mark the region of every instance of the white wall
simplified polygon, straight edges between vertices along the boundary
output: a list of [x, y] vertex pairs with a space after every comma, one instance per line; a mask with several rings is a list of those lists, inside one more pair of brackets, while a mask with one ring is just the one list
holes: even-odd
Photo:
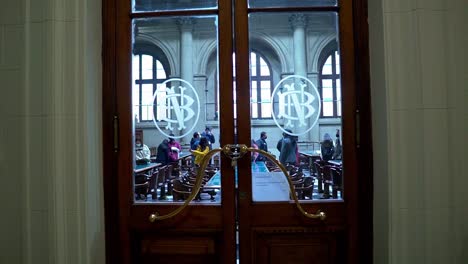
[[24, 226], [27, 222], [25, 218], [25, 209], [27, 196], [25, 186], [25, 154], [24, 150], [26, 145], [25, 138], [25, 100], [24, 77], [25, 70], [24, 59], [24, 34], [25, 30], [24, 17], [24, 1], [2, 1], [0, 11], [0, 125], [0, 184], [1, 188], [0, 195], [0, 263], [23, 263], [23, 250], [26, 240]]
[[375, 202], [374, 207], [375, 263], [465, 263], [468, 258], [468, 199], [464, 190], [468, 183], [468, 171], [466, 163], [468, 126], [467, 99], [467, 46], [468, 2], [461, 0], [446, 1], [442, 0], [424, 1], [387, 0], [383, 1], [370, 1], [371, 69], [373, 105]]
[[2, 187], [0, 194], [2, 216], [0, 220], [0, 263], [104, 263], [103, 204], [101, 141], [101, 34], [100, 1], [84, 0], [77, 1], [35, 0], [1, 0], [0, 5], [0, 85], [1, 89], [0, 110], [0, 183]]

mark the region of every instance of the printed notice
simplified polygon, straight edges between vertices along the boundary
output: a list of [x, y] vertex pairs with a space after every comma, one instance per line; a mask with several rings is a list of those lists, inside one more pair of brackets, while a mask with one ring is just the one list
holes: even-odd
[[289, 185], [287, 180], [282, 172], [252, 172], [252, 184], [253, 188], [252, 192], [253, 196], [253, 201], [259, 202], [274, 201], [290, 201], [290, 196]]

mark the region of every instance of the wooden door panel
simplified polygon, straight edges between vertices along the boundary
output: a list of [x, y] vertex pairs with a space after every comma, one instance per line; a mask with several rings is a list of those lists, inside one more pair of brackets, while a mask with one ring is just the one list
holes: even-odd
[[308, 263], [313, 264], [318, 263], [323, 264], [340, 263], [344, 263], [340, 256], [344, 251], [339, 245], [343, 245], [343, 240], [342, 231], [326, 232], [317, 232], [317, 230], [303, 229], [295, 227], [291, 227], [290, 229], [281, 227], [282, 228], [271, 228], [253, 229], [252, 235], [254, 244], [253, 263], [270, 264], [303, 264]]
[[219, 246], [222, 235], [221, 230], [214, 232], [207, 232], [204, 230], [198, 233], [191, 231], [183, 232], [179, 229], [162, 232], [157, 233], [137, 235], [135, 240], [138, 251], [136, 255], [141, 256], [141, 263], [185, 263], [189, 264], [208, 263], [220, 263], [221, 259], [221, 250]]
[[134, 206], [131, 211], [132, 219], [130, 219], [130, 224], [133, 229], [141, 229], [150, 228], [156, 230], [163, 230], [172, 228], [189, 229], [199, 229], [204, 228], [215, 229], [219, 229], [223, 227], [222, 210], [221, 206], [213, 207], [215, 206], [190, 205], [173, 218], [157, 221], [152, 224], [149, 220], [149, 216], [156, 212], [160, 215], [165, 215], [170, 213], [177, 209], [182, 204], [177, 204], [175, 205], [168, 205], [162, 206], [146, 205]]
[[295, 225], [302, 226], [320, 225], [318, 226], [331, 225], [329, 226], [338, 225], [343, 225], [345, 220], [345, 202], [336, 202], [328, 203], [325, 205], [318, 203], [303, 203], [301, 204], [304, 210], [309, 213], [315, 213], [319, 210], [324, 211], [327, 217], [324, 221], [317, 219], [306, 218], [299, 210], [293, 202], [285, 204], [275, 204], [271, 207], [266, 203], [256, 203], [249, 206], [253, 209], [249, 211], [249, 218], [251, 226], [281, 226], [286, 224], [291, 227]]

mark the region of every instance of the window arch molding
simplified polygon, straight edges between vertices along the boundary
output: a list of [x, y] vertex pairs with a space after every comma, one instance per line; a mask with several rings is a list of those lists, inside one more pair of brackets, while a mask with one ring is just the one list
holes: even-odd
[[[138, 33], [136, 37], [134, 47], [137, 48], [139, 47], [144, 48], [149, 48], [145, 51], [152, 52], [153, 57], [157, 53], [161, 58], [161, 60], [163, 56], [165, 61], [166, 59], [169, 70], [170, 71], [166, 71], [173, 76], [177, 76], [178, 72], [179, 72], [178, 67], [175, 66], [180, 64], [176, 59], [177, 57], [173, 50], [168, 43], [161, 40], [153, 36], [145, 34]], [[163, 64], [162, 60], [161, 61]]]
[[338, 47], [337, 43], [335, 39], [333, 39], [326, 44], [321, 51], [317, 62], [317, 71], [320, 72], [328, 57], [329, 56], [330, 56], [332, 52], [337, 51], [338, 51]]
[[325, 34], [319, 38], [321, 39], [316, 41], [318, 42], [310, 48], [313, 50], [309, 50], [309, 55], [307, 64], [308, 66], [308, 71], [313, 73], [317, 73], [320, 71], [321, 59], [321, 55], [324, 51], [328, 50], [330, 44], [334, 42], [335, 42], [336, 46], [338, 45], [337, 43], [336, 36], [335, 34], [331, 34], [325, 35]]
[[275, 40], [266, 34], [262, 32], [255, 32], [251, 33], [250, 42], [250, 50], [262, 50], [261, 54], [264, 58], [270, 62], [270, 67], [276, 72], [280, 73], [284, 72], [288, 72], [292, 66], [290, 61], [287, 57], [287, 47], [279, 43]]
[[169, 76], [170, 76], [172, 71], [171, 70], [170, 64], [167, 56], [165, 56], [164, 52], [157, 46], [153, 44], [145, 43], [139, 43], [134, 45], [134, 55], [140, 54], [144, 54], [153, 56], [155, 59], [160, 61], [168, 77]]

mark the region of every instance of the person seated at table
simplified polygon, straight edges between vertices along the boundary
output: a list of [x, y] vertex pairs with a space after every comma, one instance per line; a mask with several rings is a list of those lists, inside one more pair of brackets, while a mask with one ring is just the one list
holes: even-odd
[[285, 132], [281, 145], [281, 149], [279, 159], [280, 162], [285, 166], [289, 164], [296, 164], [297, 158], [298, 147], [297, 142], [298, 137], [293, 135], [289, 134], [293, 132], [289, 130], [288, 129], [286, 134]]
[[334, 154], [334, 148], [333, 141], [328, 133], [326, 133], [325, 132], [323, 141], [321, 143], [321, 151], [322, 159], [325, 161], [327, 161], [332, 159]]
[[178, 142], [173, 138], [174, 134], [170, 134], [169, 143], [168, 141], [169, 153], [169, 161], [172, 162], [177, 162], [179, 158], [179, 153], [181, 149], [181, 146], [179, 142]]
[[149, 147], [145, 144], [142, 143], [141, 139], [136, 139], [135, 142], [135, 160], [140, 162], [143, 161], [146, 163], [150, 161], [150, 155], [151, 153]]
[[[267, 138], [267, 133], [264, 131], [262, 131], [260, 135], [260, 140], [259, 138], [256, 142], [256, 144], [260, 150], [262, 150], [266, 152], [268, 152], [268, 148], [266, 140]], [[257, 161], [265, 161], [266, 159], [267, 158], [260, 154], [258, 154]]]
[[210, 150], [209, 147], [208, 139], [204, 137], [202, 137], [199, 142], [198, 146], [196, 150], [190, 150], [190, 151], [193, 155], [195, 158], [195, 162], [194, 160], [195, 165], [200, 166], [203, 158]]
[[156, 161], [157, 163], [161, 163], [163, 165], [167, 165], [169, 162], [169, 141], [168, 139], [164, 139], [159, 145], [157, 149]]

